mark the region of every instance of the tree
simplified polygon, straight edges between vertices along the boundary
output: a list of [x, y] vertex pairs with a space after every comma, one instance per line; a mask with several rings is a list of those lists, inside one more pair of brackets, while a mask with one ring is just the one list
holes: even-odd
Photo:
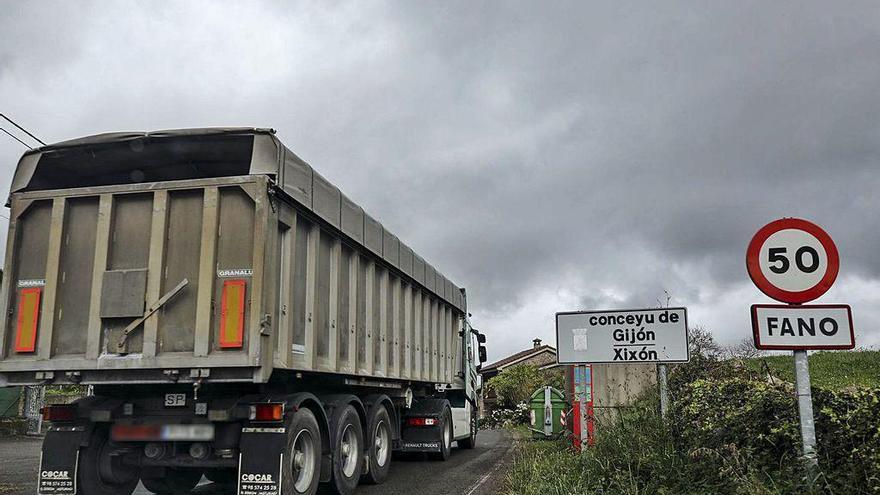
[[527, 401], [536, 390], [548, 385], [561, 390], [564, 386], [562, 374], [557, 370], [542, 371], [537, 366], [524, 364], [505, 369], [486, 383], [487, 389], [494, 391], [498, 398], [498, 407], [512, 409], [518, 404]]
[[727, 355], [731, 358], [747, 359], [759, 357], [763, 354], [761, 350], [755, 348], [754, 343], [752, 338], [744, 338], [737, 343], [727, 348], [726, 351]]

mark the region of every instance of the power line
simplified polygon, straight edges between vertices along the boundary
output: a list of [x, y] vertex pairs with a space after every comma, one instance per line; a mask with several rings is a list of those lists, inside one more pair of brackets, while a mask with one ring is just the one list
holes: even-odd
[[0, 116], [6, 120], [11, 123], [17, 128], [41, 144], [41, 145], [46, 146], [46, 143], [41, 140], [28, 131], [5, 115], [0, 112]]
[[1, 127], [0, 126], [0, 131], [2, 131], [6, 134], [14, 139], [26, 147], [32, 150], [33, 150], [33, 148], [17, 137], [9, 132], [5, 129]]

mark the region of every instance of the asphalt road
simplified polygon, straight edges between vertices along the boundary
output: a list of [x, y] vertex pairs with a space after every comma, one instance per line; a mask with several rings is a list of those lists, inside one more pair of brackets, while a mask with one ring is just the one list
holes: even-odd
[[[496, 494], [503, 479], [504, 465], [508, 462], [512, 441], [510, 434], [499, 430], [484, 430], [479, 433], [476, 447], [471, 450], [453, 449], [450, 459], [445, 462], [426, 460], [420, 456], [394, 457], [389, 478], [384, 484], [377, 486], [360, 486], [357, 495], [449, 495], [453, 494], [470, 495]], [[36, 482], [40, 450], [40, 440], [29, 438], [0, 438], [0, 495], [32, 495], [36, 493]], [[229, 493], [203, 479], [203, 483], [193, 491], [193, 495], [228, 495]], [[135, 495], [150, 495], [143, 487], [139, 486]]]

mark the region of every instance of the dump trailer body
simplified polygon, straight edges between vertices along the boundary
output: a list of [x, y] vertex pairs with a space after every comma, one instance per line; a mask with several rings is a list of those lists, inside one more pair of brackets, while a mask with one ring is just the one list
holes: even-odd
[[464, 389], [462, 360], [467, 348], [462, 335], [466, 299], [459, 289], [276, 139], [272, 131], [257, 129], [205, 129], [104, 135], [49, 146], [26, 154], [19, 163], [10, 193], [10, 220], [0, 306], [7, 316], [0, 324], [0, 384], [67, 383], [267, 382], [279, 370], [342, 374], [353, 380], [378, 378], [447, 384]]

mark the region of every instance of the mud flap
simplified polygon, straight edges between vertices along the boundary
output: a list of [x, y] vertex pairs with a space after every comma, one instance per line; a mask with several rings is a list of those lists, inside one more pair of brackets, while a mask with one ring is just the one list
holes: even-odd
[[240, 450], [237, 495], [281, 495], [282, 465], [286, 462], [285, 455], [287, 440], [287, 431], [285, 427], [243, 427], [240, 442]]
[[77, 495], [77, 473], [79, 466], [80, 448], [86, 428], [78, 427], [69, 427], [49, 430], [43, 440], [38, 478], [38, 495]]

